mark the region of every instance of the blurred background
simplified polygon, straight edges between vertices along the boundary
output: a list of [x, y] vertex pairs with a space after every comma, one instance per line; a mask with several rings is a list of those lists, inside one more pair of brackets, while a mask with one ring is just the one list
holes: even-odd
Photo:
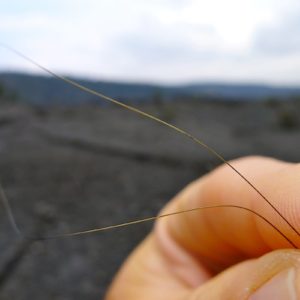
[[[227, 159], [231, 159], [246, 155], [265, 155], [292, 161], [299, 161], [300, 138], [300, 1], [246, 0], [212, 0], [96, 1], [90, 0], [0, 1], [0, 41], [13, 47], [55, 72], [68, 76], [93, 89], [132, 105], [185, 129], [206, 142]], [[54, 235], [115, 224], [154, 215], [184, 186], [220, 164], [217, 159], [185, 138], [151, 121], [82, 92], [48, 75], [16, 55], [0, 47], [0, 179], [19, 225], [28, 236]], [[119, 266], [129, 253], [149, 232], [153, 224], [143, 224], [80, 237], [36, 242], [17, 237], [9, 224], [4, 209], [0, 206], [0, 300], [51, 299], [59, 300], [80, 299], [101, 299]]]

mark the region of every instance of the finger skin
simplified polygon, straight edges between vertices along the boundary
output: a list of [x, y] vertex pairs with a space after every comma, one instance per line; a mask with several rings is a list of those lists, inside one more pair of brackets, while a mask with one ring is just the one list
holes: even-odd
[[[285, 290], [285, 296], [279, 299], [285, 299], [290, 300], [295, 299], [294, 295], [300, 296], [300, 250], [278, 250], [269, 253], [257, 259], [248, 260], [238, 264], [224, 271], [194, 290], [183, 299], [186, 300], [246, 300], [265, 284], [277, 275], [292, 269], [295, 273], [292, 284], [292, 291]], [[270, 300], [274, 298], [263, 298], [266, 300]]]
[[[236, 279], [248, 286], [254, 279], [245, 278], [238, 276], [239, 268], [248, 268], [247, 274], [255, 273], [256, 268], [254, 262], [248, 263], [247, 259], [253, 259], [273, 250], [291, 247], [287, 241], [268, 225], [253, 214], [235, 209], [221, 209], [209, 210], [183, 214], [163, 219], [157, 222], [154, 230], [128, 259], [117, 276], [107, 294], [107, 300], [121, 299], [189, 299], [197, 293], [201, 293], [194, 299], [202, 299], [199, 295], [208, 293], [205, 287], [213, 283], [224, 282], [236, 273]], [[295, 242], [299, 244], [299, 238], [285, 223], [265, 202], [262, 198], [226, 166], [221, 166], [214, 171], [191, 184], [174, 198], [164, 209], [162, 213], [166, 213], [209, 205], [233, 204], [251, 208], [262, 214], [275, 224]], [[296, 228], [300, 228], [300, 222], [297, 217], [300, 211], [300, 204], [297, 200], [300, 190], [300, 165], [287, 163], [267, 158], [257, 157], [249, 157], [230, 162], [248, 179], [294, 224]], [[212, 287], [213, 292], [217, 294], [218, 288]], [[262, 272], [268, 278], [268, 271]], [[243, 261], [242, 265], [236, 264]], [[244, 263], [248, 267], [242, 267]]]

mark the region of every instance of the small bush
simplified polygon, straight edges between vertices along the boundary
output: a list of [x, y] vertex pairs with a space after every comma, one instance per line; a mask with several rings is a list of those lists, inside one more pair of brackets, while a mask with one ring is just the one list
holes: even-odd
[[265, 99], [264, 98], [264, 102], [266, 106], [267, 107], [272, 108], [276, 108], [280, 107], [280, 99], [279, 99], [275, 97], [269, 97]]
[[18, 93], [13, 90], [8, 89], [4, 84], [0, 82], [0, 97], [1, 103], [15, 102], [19, 100]]
[[3, 97], [5, 93], [5, 89], [3, 85], [3, 84], [0, 83], [0, 97]]
[[286, 110], [280, 110], [278, 113], [278, 123], [280, 127], [281, 128], [285, 130], [290, 130], [295, 129], [299, 126], [299, 122], [298, 115], [292, 111], [290, 110], [284, 109]]
[[174, 108], [173, 106], [172, 108], [172, 104], [168, 104], [161, 107], [160, 112], [160, 118], [165, 121], [170, 122], [174, 121], [174, 120], [176, 117], [176, 112]]

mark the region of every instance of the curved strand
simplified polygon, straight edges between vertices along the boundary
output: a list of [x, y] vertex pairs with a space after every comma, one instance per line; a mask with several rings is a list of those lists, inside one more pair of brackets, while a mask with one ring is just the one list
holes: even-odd
[[[120, 106], [141, 116], [148, 118], [185, 136], [197, 144], [205, 148], [209, 152], [232, 169], [245, 182], [254, 190], [258, 193], [258, 194], [288, 225], [298, 236], [300, 236], [300, 232], [293, 226], [289, 220], [284, 217], [282, 213], [278, 210], [264, 194], [257, 188], [240, 172], [228, 161], [219, 153], [214, 149], [208, 145], [203, 141], [195, 137], [188, 132], [176, 126], [158, 118], [139, 109], [121, 102], [115, 99], [98, 92], [94, 90], [84, 86], [73, 80], [67, 78], [63, 76], [59, 75], [45, 67], [41, 65], [32, 59], [15, 49], [0, 42], [0, 46], [12, 52], [21, 57], [42, 70], [56, 78], [63, 81], [68, 84], [77, 88], [78, 89], [98, 97], [114, 104]], [[14, 220], [11, 217], [11, 210], [8, 203], [4, 206], [9, 209], [7, 211], [10, 216], [11, 221]], [[16, 222], [11, 222], [12, 224], [15, 229]]]

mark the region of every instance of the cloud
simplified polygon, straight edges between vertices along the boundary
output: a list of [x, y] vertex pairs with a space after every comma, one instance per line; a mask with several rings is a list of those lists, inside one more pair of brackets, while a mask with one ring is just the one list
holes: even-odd
[[[85, 0], [56, 0], [48, 1], [28, 0], [25, 5], [23, 1], [11, 0], [1, 4], [0, 19], [0, 34], [2, 42], [10, 44], [42, 64], [62, 73], [83, 76], [95, 76], [108, 79], [141, 81], [174, 82], [206, 80], [211, 81], [248, 81], [291, 82], [300, 77], [299, 61], [300, 31], [300, 7], [299, 0], [278, 1], [274, 0], [229, 0], [225, 2], [220, 0], [155, 0], [151, 1], [141, 0]], [[1, 50], [0, 69], [14, 68], [12, 69], [37, 70], [16, 57]]]
[[125, 54], [137, 63], [148, 64], [146, 63], [157, 64], [165, 64], [185, 62], [189, 62], [197, 60], [205, 60], [218, 58], [218, 46], [220, 39], [213, 27], [214, 26], [200, 25], [197, 26], [184, 24], [170, 25], [164, 24], [158, 21], [150, 20], [144, 23], [143, 30], [114, 37], [111, 45], [122, 50]]
[[261, 28], [257, 33], [254, 39], [254, 50], [260, 54], [267, 55], [287, 55], [296, 53], [300, 54], [300, 10], [295, 12], [287, 15], [280, 21], [272, 25], [265, 26]]

